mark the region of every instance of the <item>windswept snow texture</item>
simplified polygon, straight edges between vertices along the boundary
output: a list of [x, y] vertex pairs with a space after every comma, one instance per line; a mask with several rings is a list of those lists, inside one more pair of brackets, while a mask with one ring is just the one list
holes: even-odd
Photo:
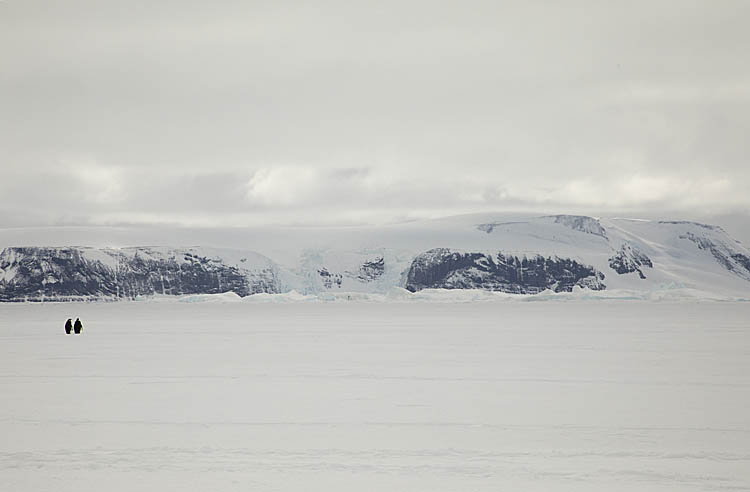
[[558, 292], [571, 292], [575, 286], [589, 288], [593, 290], [603, 290], [606, 286], [601, 282], [605, 276], [591, 267], [580, 264], [573, 260], [561, 258], [527, 257], [506, 256], [501, 252], [494, 255], [453, 251], [448, 249], [434, 249], [420, 255], [414, 260], [408, 273], [406, 288], [413, 292], [427, 288], [454, 289], [477, 289], [522, 294], [534, 294], [547, 290]]
[[[463, 491], [690, 492], [750, 489], [750, 303], [548, 302], [499, 302], [459, 304], [258, 303], [246, 302], [214, 304], [147, 303], [7, 304], [0, 309], [0, 489], [17, 492], [248, 491]], [[72, 315], [84, 321], [83, 335], [64, 335], [63, 322]]]

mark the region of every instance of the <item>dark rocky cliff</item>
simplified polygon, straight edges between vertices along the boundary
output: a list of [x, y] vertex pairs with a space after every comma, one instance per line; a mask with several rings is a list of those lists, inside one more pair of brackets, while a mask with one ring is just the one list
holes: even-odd
[[270, 261], [246, 268], [227, 264], [220, 258], [205, 256], [193, 249], [128, 248], [122, 249], [13, 247], [4, 249], [0, 254], [0, 301], [48, 300], [127, 299], [157, 294], [170, 295], [223, 293], [231, 291], [243, 296], [260, 292], [273, 293], [280, 292], [276, 273]]
[[628, 244], [623, 244], [621, 248], [609, 259], [609, 266], [619, 274], [624, 274], [637, 272], [641, 279], [646, 279], [643, 269], [644, 267], [653, 268], [653, 264], [649, 257], [642, 253], [638, 248]]
[[531, 258], [500, 254], [492, 256], [484, 253], [460, 252], [442, 248], [438, 248], [420, 254], [413, 261], [407, 275], [406, 288], [413, 292], [427, 288], [462, 289], [478, 289], [523, 294], [533, 294], [549, 289], [559, 292], [572, 290], [574, 285], [595, 290], [602, 290], [606, 288], [603, 282], [604, 274], [591, 267], [566, 258], [536, 256]]

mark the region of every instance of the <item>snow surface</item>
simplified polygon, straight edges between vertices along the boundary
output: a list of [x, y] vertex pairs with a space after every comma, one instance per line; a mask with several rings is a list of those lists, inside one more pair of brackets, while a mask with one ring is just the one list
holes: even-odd
[[[12, 491], [247, 491], [681, 491], [750, 490], [750, 302], [705, 302], [583, 301], [567, 295], [568, 302], [317, 302], [318, 298], [291, 293], [280, 296], [252, 296], [246, 301], [226, 295], [162, 302], [11, 304], [0, 305], [0, 489]], [[85, 322], [83, 335], [64, 335], [64, 319], [79, 316]], [[423, 293], [435, 299], [446, 292]], [[461, 295], [491, 295], [470, 290]]]

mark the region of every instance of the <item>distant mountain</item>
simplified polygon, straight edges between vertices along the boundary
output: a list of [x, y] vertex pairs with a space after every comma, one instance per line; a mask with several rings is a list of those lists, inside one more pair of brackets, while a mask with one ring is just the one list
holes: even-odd
[[[546, 290], [555, 291], [621, 289], [646, 291], [671, 287], [682, 287], [721, 294], [750, 295], [750, 252], [721, 228], [693, 222], [608, 219], [567, 215], [521, 217], [481, 214], [379, 227], [326, 228], [277, 228], [249, 229], [223, 242], [234, 249], [198, 247], [67, 247], [37, 246], [17, 247], [9, 245], [0, 251], [0, 301], [47, 300], [115, 300], [157, 295], [177, 295], [234, 292], [241, 296], [263, 293], [281, 293], [293, 290], [307, 294], [331, 292], [385, 293], [397, 286], [414, 292], [425, 289], [478, 289], [530, 295]], [[128, 233], [118, 230], [120, 241]], [[213, 243], [219, 232], [212, 232]]]
[[276, 267], [272, 261], [255, 253], [247, 253], [238, 256], [236, 252], [187, 248], [183, 249], [138, 247], [125, 249], [60, 247], [10, 247], [0, 253], [0, 301], [47, 300], [109, 300], [134, 299], [139, 296], [220, 293], [231, 291], [243, 296], [261, 292], [280, 293], [280, 286]]

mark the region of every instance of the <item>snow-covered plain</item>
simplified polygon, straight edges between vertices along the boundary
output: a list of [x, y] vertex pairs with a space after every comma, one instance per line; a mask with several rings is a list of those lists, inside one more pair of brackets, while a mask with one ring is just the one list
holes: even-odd
[[[189, 303], [161, 302], [41, 304], [0, 305], [0, 489], [11, 491], [131, 491], [135, 490], [384, 491], [683, 491], [750, 490], [750, 302], [569, 301], [565, 302], [396, 303], [392, 302]], [[65, 336], [62, 325], [68, 317], [83, 319], [84, 335]]]

